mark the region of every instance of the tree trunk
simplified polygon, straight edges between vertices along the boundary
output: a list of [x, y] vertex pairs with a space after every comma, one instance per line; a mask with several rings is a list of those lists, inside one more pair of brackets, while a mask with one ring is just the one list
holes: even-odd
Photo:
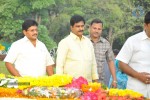
[[113, 28], [111, 26], [109, 29], [108, 36], [108, 40], [110, 43], [112, 47], [113, 41], [113, 35], [112, 37], [113, 33], [112, 35]]

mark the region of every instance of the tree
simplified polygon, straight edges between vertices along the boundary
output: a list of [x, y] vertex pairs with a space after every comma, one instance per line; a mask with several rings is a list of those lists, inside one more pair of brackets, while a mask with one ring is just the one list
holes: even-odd
[[109, 40], [112, 45], [113, 48], [120, 48], [128, 37], [138, 32], [143, 30], [142, 25], [143, 27], [143, 18], [145, 13], [141, 14], [143, 15], [138, 17], [134, 16], [134, 11], [140, 8], [138, 8], [138, 6], [142, 8], [144, 12], [146, 12], [150, 10], [149, 5], [150, 5], [150, 1], [148, 0], [114, 0], [4, 0], [6, 1], [0, 0], [0, 33], [2, 40], [0, 41], [7, 41], [12, 42], [21, 37], [22, 37], [21, 31], [20, 27], [24, 19], [30, 18], [34, 19], [41, 25], [43, 29], [40, 31], [40, 35], [39, 36], [41, 40], [47, 37], [49, 37], [50, 38], [45, 40], [46, 45], [53, 43], [52, 41], [56, 42], [57, 43], [63, 38], [67, 35], [68, 35], [70, 31], [70, 27], [69, 22], [71, 16], [75, 14], [79, 14], [83, 16], [85, 18], [86, 22], [86, 27], [85, 34], [88, 34], [88, 28], [90, 21], [94, 18], [99, 18], [103, 21], [104, 25], [103, 36]]
[[[40, 10], [48, 7], [51, 5], [55, 5], [55, 1], [53, 0], [27, 0], [29, 1], [25, 0], [1, 0], [0, 7], [0, 34], [2, 38], [1, 41], [6, 41], [11, 43], [21, 37], [22, 37], [21, 30], [21, 25], [24, 19], [30, 18], [34, 19], [40, 24], [41, 19], [40, 13], [39, 15]], [[52, 40], [50, 38], [44, 41], [47, 44], [45, 45], [50, 45]], [[18, 36], [19, 34], [19, 37], [16, 37], [16, 35]], [[40, 36], [42, 36], [41, 34]], [[42, 37], [41, 39], [43, 39]], [[41, 32], [42, 34], [42, 31]]]

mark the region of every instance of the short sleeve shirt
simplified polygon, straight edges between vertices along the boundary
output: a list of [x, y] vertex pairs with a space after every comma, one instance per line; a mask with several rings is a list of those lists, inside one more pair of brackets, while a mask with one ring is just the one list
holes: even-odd
[[[105, 83], [106, 79], [105, 81], [104, 65], [105, 61], [107, 61], [107, 62], [111, 60], [115, 61], [114, 60], [114, 56], [111, 45], [110, 44], [107, 40], [102, 37], [100, 37], [99, 41], [95, 43], [91, 40], [94, 47], [95, 55], [98, 69], [99, 77], [99, 81]], [[89, 35], [88, 37], [90, 38]]]
[[[143, 32], [141, 32], [128, 38], [127, 40], [120, 51], [116, 58], [117, 59], [127, 64], [132, 68], [138, 72], [145, 72], [150, 73], [150, 37], [149, 39], [144, 30]], [[134, 78], [129, 76], [128, 78], [127, 87], [129, 89], [131, 89], [141, 93], [144, 94], [144, 95], [146, 98], [149, 93], [149, 99], [150, 97], [150, 85], [145, 84]]]
[[15, 67], [21, 75], [22, 76], [39, 76], [46, 75], [46, 66], [48, 66], [54, 64], [54, 63], [51, 56], [50, 55], [46, 47], [43, 43], [38, 40], [36, 42], [36, 47], [33, 46], [33, 45], [26, 36], [25, 37], [17, 41], [12, 44], [5, 59], [3, 60], [6, 62], [8, 62], [14, 64]]

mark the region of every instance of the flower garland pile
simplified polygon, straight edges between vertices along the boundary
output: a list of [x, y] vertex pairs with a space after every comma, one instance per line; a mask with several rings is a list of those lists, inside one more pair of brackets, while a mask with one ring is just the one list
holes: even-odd
[[17, 82], [21, 84], [22, 83], [26, 83], [29, 85], [19, 85], [19, 89], [23, 89], [28, 87], [37, 86], [43, 86], [54, 87], [52, 86], [56, 87], [63, 86], [72, 82], [72, 76], [66, 75], [60, 75], [54, 74], [56, 75], [49, 76], [45, 76], [35, 77], [37, 78], [33, 77], [14, 77], [19, 81]]
[[[113, 89], [108, 89], [106, 90], [102, 88], [103, 86], [102, 84], [94, 82], [95, 83], [88, 83], [86, 79], [82, 77], [77, 78], [77, 79], [67, 75], [60, 75], [54, 74], [56, 75], [49, 76], [35, 77], [37, 78], [31, 77], [17, 77], [9, 76], [9, 78], [3, 74], [0, 74], [0, 97], [2, 96], [9, 97], [13, 96], [17, 97], [38, 98], [48, 98], [67, 99], [71, 99], [90, 100], [149, 100], [145, 98], [144, 98], [142, 94], [135, 92], [131, 90], [125, 89], [127, 90]], [[11, 84], [16, 82], [17, 84], [17, 86], [13, 88], [5, 88], [4, 90], [4, 87], [11, 87]], [[30, 84], [25, 84], [25, 82], [28, 83]], [[13, 89], [16, 88], [18, 89]]]
[[27, 77], [21, 77], [7, 76], [8, 77], [4, 76], [6, 75], [0, 74], [0, 86], [11, 87], [22, 89], [29, 88], [27, 87], [40, 86], [55, 87], [63, 86], [72, 82], [72, 76], [66, 75], [58, 75], [56, 74], [51, 76], [47, 76], [33, 77], [25, 76]]

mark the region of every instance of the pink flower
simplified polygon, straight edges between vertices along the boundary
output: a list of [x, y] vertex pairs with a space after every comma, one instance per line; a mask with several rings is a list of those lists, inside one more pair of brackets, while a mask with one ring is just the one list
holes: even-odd
[[16, 92], [21, 94], [22, 92], [22, 90], [16, 90], [18, 91]]
[[81, 77], [80, 77], [76, 79], [74, 77], [71, 84], [66, 85], [66, 87], [71, 87], [81, 89], [82, 84], [88, 84], [88, 82], [85, 78]]

